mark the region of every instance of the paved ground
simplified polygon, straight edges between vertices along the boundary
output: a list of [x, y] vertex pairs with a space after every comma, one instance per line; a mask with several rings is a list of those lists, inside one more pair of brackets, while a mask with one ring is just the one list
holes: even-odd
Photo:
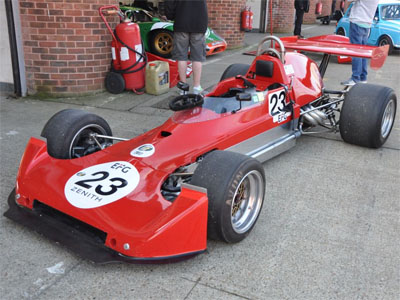
[[[400, 198], [400, 119], [398, 115], [391, 137], [382, 149], [375, 150], [367, 149], [346, 144], [338, 136], [302, 137], [295, 148], [264, 164], [267, 178], [266, 202], [258, 222], [250, 236], [239, 244], [231, 245], [208, 241], [208, 252], [185, 262], [167, 265], [128, 265], [124, 264], [96, 265], [80, 259], [65, 249], [0, 216], [0, 294], [2, 299], [67, 299], [330, 299], [398, 299], [400, 294]], [[146, 95], [136, 96], [129, 92], [113, 97], [106, 93], [84, 98], [41, 101], [33, 99], [18, 99], [2, 96], [0, 104], [1, 196], [0, 210], [1, 216], [7, 208], [6, 199], [13, 188], [19, 161], [29, 136], [39, 136], [44, 123], [56, 112], [67, 107], [82, 108], [96, 113], [108, 120], [116, 136], [134, 137], [164, 122], [171, 112], [162, 108], [165, 99], [176, 91], [172, 91], [167, 95], [156, 97]], [[204, 68], [203, 84], [206, 88], [214, 84], [228, 65], [237, 62], [250, 62], [252, 58], [241, 54], [244, 50], [234, 50], [208, 58]], [[389, 57], [384, 67], [378, 71], [370, 71], [369, 81], [391, 86], [400, 97], [400, 53]], [[338, 81], [350, 77], [350, 66], [333, 63], [328, 68], [325, 79], [328, 88], [339, 88]], [[334, 26], [310, 25], [304, 27], [303, 33], [308, 36], [334, 32]], [[250, 50], [264, 35], [251, 33], [245, 36]], [[322, 57], [314, 55], [316, 61]]]

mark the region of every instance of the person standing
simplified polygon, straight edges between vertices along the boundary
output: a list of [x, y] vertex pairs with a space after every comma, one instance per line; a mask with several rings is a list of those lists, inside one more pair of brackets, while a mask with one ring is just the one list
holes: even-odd
[[206, 51], [205, 34], [208, 24], [208, 14], [206, 0], [165, 0], [165, 14], [167, 18], [174, 21], [174, 32], [172, 56], [173, 59], [178, 61], [178, 70], [180, 81], [186, 83], [186, 73], [189, 49], [190, 51], [190, 60], [192, 61], [193, 75], [193, 93], [200, 94], [203, 90], [200, 83], [202, 68], [202, 62], [204, 62], [206, 57]]
[[296, 12], [295, 18], [294, 35], [296, 35], [302, 38], [304, 37], [301, 34], [301, 25], [302, 27], [304, 13], [308, 13], [309, 9], [309, 4], [310, 4], [309, 0], [295, 0], [294, 5]]
[[336, 9], [336, 0], [332, 0], [331, 9], [331, 16], [333, 17], [335, 13]]
[[[368, 40], [370, 30], [375, 14], [378, 4], [378, 0], [347, 0], [350, 2], [354, 2], [349, 15], [350, 27], [349, 32], [350, 42], [353, 44], [366, 45]], [[360, 58], [352, 57], [352, 74], [351, 78], [345, 81], [341, 82], [342, 85], [348, 86], [352, 86], [359, 82], [366, 83], [368, 74], [367, 70], [367, 66], [368, 62], [366, 58]]]

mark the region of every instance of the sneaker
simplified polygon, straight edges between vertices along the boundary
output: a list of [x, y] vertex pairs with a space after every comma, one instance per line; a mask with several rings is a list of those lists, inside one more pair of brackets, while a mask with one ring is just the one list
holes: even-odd
[[356, 82], [352, 79], [351, 78], [347, 80], [340, 83], [343, 85], [348, 86], [352, 86], [356, 84]]
[[367, 83], [367, 80], [362, 80], [358, 82], [361, 83], [365, 83], [363, 84]]
[[196, 87], [193, 87], [193, 93], [196, 94], [202, 94], [204, 91], [204, 89], [200, 86]]

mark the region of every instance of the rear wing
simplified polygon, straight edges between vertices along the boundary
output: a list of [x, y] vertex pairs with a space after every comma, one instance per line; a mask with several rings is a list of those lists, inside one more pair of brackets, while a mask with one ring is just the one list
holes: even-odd
[[[372, 69], [376, 70], [382, 67], [388, 54], [389, 49], [389, 45], [379, 47], [353, 44], [351, 44], [348, 37], [337, 35], [322, 35], [304, 39], [296, 36], [281, 37], [280, 40], [283, 44], [286, 50], [322, 53], [324, 54], [323, 58], [319, 66], [319, 70], [322, 77], [323, 77], [327, 68], [331, 55], [336, 55], [341, 58], [346, 57], [357, 57], [371, 59], [370, 65]], [[256, 55], [257, 51], [244, 52], [245, 55]], [[274, 46], [279, 48], [279, 43]]]
[[372, 69], [378, 69], [382, 67], [388, 54], [389, 46], [387, 45], [379, 47], [351, 44], [348, 37], [337, 35], [322, 35], [304, 39], [300, 39], [296, 36], [284, 37], [280, 38], [283, 43], [285, 48], [289, 50], [324, 53], [324, 54], [331, 55], [357, 57], [371, 59], [370, 65]]

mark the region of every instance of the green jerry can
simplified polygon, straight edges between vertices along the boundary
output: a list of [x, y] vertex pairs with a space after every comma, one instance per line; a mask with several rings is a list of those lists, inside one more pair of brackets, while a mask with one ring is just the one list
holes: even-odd
[[146, 93], [154, 95], [159, 95], [168, 92], [170, 79], [169, 73], [169, 66], [168, 62], [162, 61], [150, 61], [146, 66], [146, 76], [145, 87]]

